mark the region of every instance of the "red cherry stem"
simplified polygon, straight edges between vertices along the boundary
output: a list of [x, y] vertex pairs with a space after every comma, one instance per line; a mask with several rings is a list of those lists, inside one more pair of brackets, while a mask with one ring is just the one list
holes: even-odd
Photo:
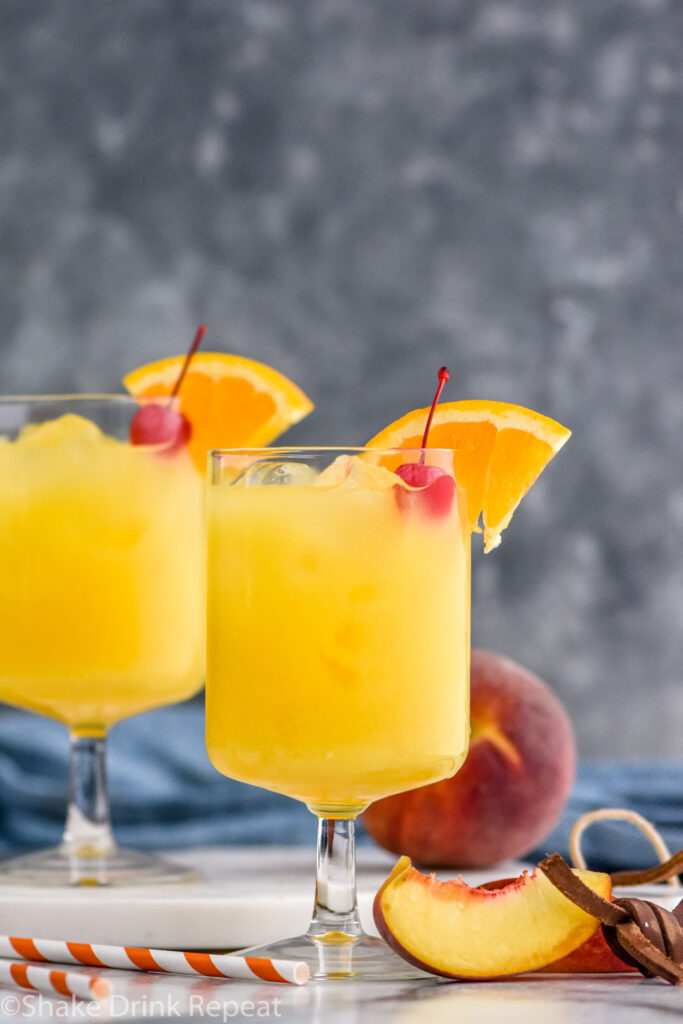
[[421, 446], [423, 450], [420, 457], [419, 464], [423, 466], [425, 459], [425, 450], [428, 442], [428, 438], [433, 418], [437, 404], [445, 383], [451, 378], [447, 367], [443, 366], [438, 370], [438, 378], [439, 382], [437, 388], [426, 423]]
[[191, 346], [185, 358], [182, 368], [169, 397], [168, 406], [172, 404], [173, 399], [177, 396], [192, 359], [194, 356], [206, 332], [206, 326], [201, 324], [198, 328]]

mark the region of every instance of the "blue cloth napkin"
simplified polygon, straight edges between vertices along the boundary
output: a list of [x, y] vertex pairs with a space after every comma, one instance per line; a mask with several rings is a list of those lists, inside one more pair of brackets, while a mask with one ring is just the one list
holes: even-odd
[[[204, 702], [196, 700], [143, 714], [119, 723], [109, 734], [107, 766], [113, 823], [118, 843], [132, 847], [162, 849], [220, 843], [287, 844], [313, 843], [316, 831], [314, 819], [304, 806], [282, 796], [224, 778], [210, 765], [204, 746]], [[58, 843], [64, 824], [68, 783], [68, 734], [63, 725], [43, 717], [8, 708], [0, 711], [0, 855]]]
[[[616, 760], [584, 760], [579, 762], [576, 780], [561, 819], [549, 835], [528, 855], [528, 859], [539, 860], [548, 853], [558, 851], [568, 858], [570, 831], [577, 818], [583, 813], [602, 807], [624, 808], [638, 812], [654, 824], [673, 853], [683, 847], [683, 760]], [[610, 871], [651, 867], [659, 861], [649, 841], [630, 823], [610, 821], [593, 823], [581, 837], [581, 847], [588, 866], [593, 869]]]
[[[165, 849], [207, 844], [312, 844], [316, 826], [310, 813], [296, 801], [224, 778], [209, 764], [204, 745], [204, 710], [202, 701], [196, 700], [134, 717], [115, 726], [109, 740], [108, 771], [114, 826], [119, 843], [135, 847]], [[0, 710], [0, 856], [57, 843], [63, 827], [66, 803], [68, 746], [67, 731], [58, 722], [10, 708]], [[683, 761], [634, 761], [581, 761], [570, 800], [558, 825], [529, 857], [535, 860], [557, 849], [567, 857], [569, 830], [579, 813], [602, 806], [620, 806], [639, 811], [655, 823], [673, 851], [683, 847]], [[583, 847], [589, 866], [607, 870], [649, 866], [657, 861], [650, 846], [633, 827], [622, 823], [598, 823], [584, 834]], [[360, 826], [360, 840], [368, 840]]]

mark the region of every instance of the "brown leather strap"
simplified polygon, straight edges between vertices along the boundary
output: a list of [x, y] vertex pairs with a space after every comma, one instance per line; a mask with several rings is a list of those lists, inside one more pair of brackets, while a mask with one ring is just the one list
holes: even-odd
[[539, 867], [552, 883], [569, 899], [587, 913], [608, 925], [615, 925], [628, 920], [630, 916], [628, 910], [604, 899], [588, 887], [569, 866], [559, 853], [555, 853], [540, 862]]
[[676, 854], [661, 864], [646, 870], [636, 871], [619, 871], [611, 874], [612, 883], [616, 886], [632, 886], [661, 882], [683, 872], [683, 850], [679, 850]]
[[539, 868], [559, 891], [581, 909], [602, 922], [604, 936], [611, 949], [627, 963], [634, 965], [646, 976], [656, 976], [671, 984], [683, 984], [683, 927], [678, 916], [648, 901], [633, 898], [608, 901], [594, 893], [569, 866], [557, 852], [541, 862]]

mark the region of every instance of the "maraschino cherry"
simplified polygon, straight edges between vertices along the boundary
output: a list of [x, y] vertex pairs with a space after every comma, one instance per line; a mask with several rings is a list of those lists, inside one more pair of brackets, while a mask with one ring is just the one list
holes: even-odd
[[437, 403], [445, 384], [450, 378], [448, 369], [444, 366], [438, 370], [438, 386], [428, 416], [422, 440], [422, 451], [418, 463], [401, 464], [395, 471], [405, 483], [414, 488], [420, 488], [416, 494], [397, 486], [396, 495], [400, 508], [408, 508], [414, 501], [418, 500], [422, 509], [436, 518], [445, 517], [450, 511], [456, 487], [454, 479], [439, 467], [425, 465], [425, 451], [427, 447], [429, 434]]
[[206, 326], [200, 325], [185, 359], [179, 375], [172, 390], [167, 403], [153, 403], [141, 406], [137, 411], [130, 424], [130, 442], [135, 445], [148, 445], [163, 446], [164, 455], [175, 452], [189, 441], [192, 428], [188, 419], [173, 407], [174, 402], [193, 357], [197, 350], [206, 331]]

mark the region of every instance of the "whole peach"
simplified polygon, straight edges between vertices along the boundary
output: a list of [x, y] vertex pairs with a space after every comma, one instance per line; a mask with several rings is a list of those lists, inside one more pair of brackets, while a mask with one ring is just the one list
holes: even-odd
[[471, 665], [471, 739], [468, 757], [459, 772], [449, 779], [380, 800], [367, 809], [362, 819], [371, 835], [381, 845], [394, 853], [406, 855], [423, 866], [486, 867], [504, 859], [522, 856], [543, 840], [558, 818], [566, 802], [575, 770], [575, 744], [571, 723], [561, 703], [541, 680], [508, 658], [486, 651], [473, 650]]

